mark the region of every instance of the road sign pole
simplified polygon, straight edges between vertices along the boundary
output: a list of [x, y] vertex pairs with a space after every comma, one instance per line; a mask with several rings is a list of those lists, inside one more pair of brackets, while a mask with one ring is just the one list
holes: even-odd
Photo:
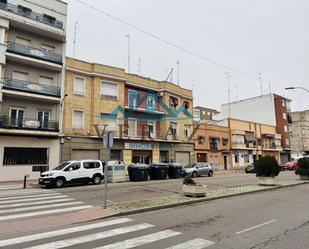
[[107, 190], [108, 176], [108, 162], [110, 159], [111, 149], [113, 146], [114, 140], [114, 136], [113, 132], [109, 132], [103, 136], [103, 148], [106, 149], [107, 154], [106, 159], [107, 159], [104, 166], [104, 182], [105, 186], [104, 195], [104, 209], [108, 208], [107, 207], [108, 189]]

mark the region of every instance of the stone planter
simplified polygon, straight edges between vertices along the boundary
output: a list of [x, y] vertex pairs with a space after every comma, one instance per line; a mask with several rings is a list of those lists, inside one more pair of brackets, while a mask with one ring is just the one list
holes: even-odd
[[276, 185], [276, 181], [275, 177], [258, 177], [258, 184], [264, 186], [272, 186]]
[[207, 194], [207, 186], [205, 185], [183, 185], [183, 192], [185, 196], [196, 197], [205, 197]]
[[300, 180], [309, 180], [309, 175], [300, 175]]

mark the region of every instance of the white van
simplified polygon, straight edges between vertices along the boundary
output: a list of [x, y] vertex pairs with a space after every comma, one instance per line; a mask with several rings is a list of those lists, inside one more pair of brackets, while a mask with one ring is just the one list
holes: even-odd
[[73, 161], [69, 161], [62, 164], [52, 170], [41, 173], [41, 177], [39, 179], [39, 184], [47, 186], [55, 186], [59, 188], [63, 187], [65, 184], [76, 183], [87, 183], [91, 182], [94, 184], [100, 184], [104, 177], [103, 168], [103, 163], [98, 160], [75, 160]]

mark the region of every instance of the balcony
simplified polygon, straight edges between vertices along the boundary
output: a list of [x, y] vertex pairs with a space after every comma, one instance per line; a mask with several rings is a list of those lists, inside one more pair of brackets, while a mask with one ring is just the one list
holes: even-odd
[[49, 96], [58, 97], [60, 97], [60, 87], [56, 86], [41, 84], [33, 82], [14, 79], [4, 79], [3, 82], [3, 89], [13, 90], [17, 91], [33, 93], [37, 94], [41, 94]]
[[61, 65], [62, 65], [62, 55], [54, 53], [54, 52], [47, 50], [35, 48], [20, 44], [14, 42], [8, 41], [7, 44], [7, 52], [14, 53], [20, 55], [29, 57], [42, 60], [49, 62], [55, 63]]
[[218, 143], [210, 143], [210, 150], [218, 150], [219, 146], [218, 148]]
[[55, 19], [57, 18], [44, 14], [40, 14], [33, 11], [31, 9], [21, 5], [16, 5], [9, 3], [4, 3], [7, 1], [3, 1], [1, 2], [0, 3], [0, 9], [28, 18], [53, 27], [63, 30], [64, 28], [63, 22]]
[[0, 116], [0, 128], [3, 129], [14, 129], [23, 130], [42, 131], [55, 132], [59, 132], [59, 126], [58, 121], [45, 121], [41, 122], [38, 120], [27, 118], [12, 118], [8, 116]]

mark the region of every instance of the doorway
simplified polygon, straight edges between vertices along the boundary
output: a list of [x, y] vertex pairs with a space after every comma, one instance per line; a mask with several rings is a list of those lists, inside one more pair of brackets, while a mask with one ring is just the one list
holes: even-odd
[[226, 155], [224, 155], [224, 170], [227, 170], [228, 168], [228, 156]]

